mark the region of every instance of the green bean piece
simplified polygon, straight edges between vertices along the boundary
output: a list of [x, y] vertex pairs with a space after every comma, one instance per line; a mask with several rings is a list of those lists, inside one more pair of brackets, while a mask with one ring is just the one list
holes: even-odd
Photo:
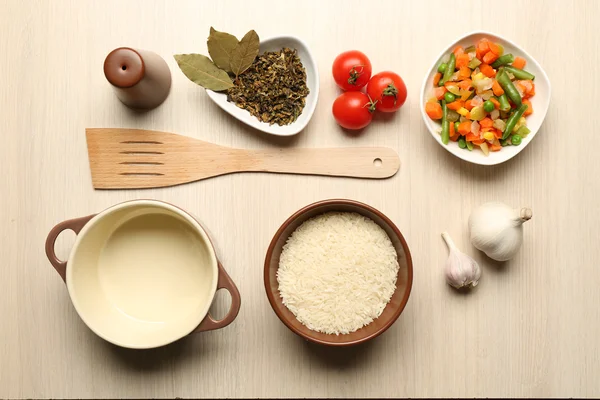
[[508, 53], [501, 56], [495, 61], [492, 63], [492, 67], [495, 68], [512, 63], [514, 61], [514, 57], [512, 54]]
[[455, 63], [456, 61], [454, 53], [451, 53], [450, 58], [445, 71], [444, 72], [443, 76], [440, 80], [438, 84], [439, 86], [443, 86], [444, 85], [446, 81], [448, 81], [454, 72], [455, 68]]
[[511, 108], [510, 104], [506, 95], [506, 93], [505, 93], [498, 97], [498, 101], [500, 105], [499, 108], [500, 111], [508, 112]]
[[534, 80], [535, 76], [527, 71], [510, 66], [506, 66], [504, 67], [505, 71], [512, 73], [515, 77], [516, 78], [522, 80]]
[[447, 118], [447, 108], [446, 101], [442, 99], [442, 108], [443, 112], [442, 119], [442, 126], [441, 139], [444, 144], [448, 144], [449, 142], [449, 123], [450, 123]]
[[470, 46], [464, 49], [464, 52], [468, 54], [469, 53], [476, 52], [476, 48], [473, 44], [472, 46]]
[[511, 137], [511, 143], [516, 146], [520, 145], [522, 141], [521, 135], [515, 134]]
[[489, 100], [487, 100], [486, 102], [485, 100], [483, 107], [484, 107], [484, 111], [489, 113], [493, 111], [495, 108], [494, 103]]
[[508, 138], [515, 126], [519, 120], [521, 118], [528, 107], [526, 104], [521, 104], [517, 110], [515, 110], [508, 120], [502, 137], [503, 140]]
[[455, 123], [454, 121], [455, 127], [455, 132], [458, 132], [458, 127], [459, 129], [460, 122], [456, 121]]
[[505, 147], [509, 145], [510, 144], [510, 140], [508, 139], [504, 139], [506, 140], [503, 140], [500, 142], [502, 147]]
[[459, 148], [464, 149], [468, 146], [467, 145], [465, 139], [462, 137], [460, 137], [458, 141], [458, 144]]
[[507, 95], [510, 100], [518, 107], [522, 105], [522, 100], [521, 96], [515, 87], [505, 71], [502, 71], [497, 78], [498, 82]]
[[447, 67], [447, 64], [445, 63], [441, 63], [438, 67], [437, 71], [441, 73], [444, 73]]
[[447, 92], [444, 94], [444, 98], [447, 103], [451, 103], [451, 102], [455, 101], [455, 95], [449, 92]]
[[524, 126], [519, 127], [519, 129], [517, 129], [516, 134], [517, 134], [523, 138], [524, 138], [531, 132], [529, 128], [528, 127], [523, 125]]
[[468, 141], [466, 141], [466, 145], [468, 150], [471, 151], [473, 150], [473, 146], [472, 142]]

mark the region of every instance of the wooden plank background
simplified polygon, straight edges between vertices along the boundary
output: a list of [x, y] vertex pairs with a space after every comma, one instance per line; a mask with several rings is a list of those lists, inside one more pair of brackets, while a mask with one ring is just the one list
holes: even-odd
[[[0, 285], [0, 397], [244, 397], [535, 396], [600, 396], [600, 278], [598, 145], [598, 29], [600, 1], [495, 2], [308, 0], [302, 2], [252, 1], [36, 1], [0, 0]], [[159, 350], [139, 351], [119, 349], [98, 338], [82, 323], [71, 305], [66, 288], [45, 257], [43, 246], [48, 230], [62, 220], [98, 212], [115, 203], [140, 197], [169, 201], [197, 215], [210, 232], [222, 262], [240, 288], [243, 306], [237, 320], [224, 330], [196, 335]], [[357, 199], [380, 209], [399, 225], [411, 248], [415, 269], [412, 295], [404, 313], [387, 333], [361, 348], [329, 349], [304, 343], [281, 324], [269, 306], [262, 284], [262, 264], [271, 235], [290, 214], [310, 202], [335, 197]], [[530, 146], [508, 163], [493, 167], [473, 166], [453, 157], [432, 140], [421, 119], [418, 101], [421, 80], [439, 52], [458, 36], [475, 29], [489, 29], [520, 44], [543, 65], [553, 85], [553, 96], [545, 124]], [[91, 184], [84, 133], [86, 127], [135, 127], [176, 132], [222, 145], [249, 148], [284, 146], [390, 146], [398, 151], [402, 163], [398, 175], [386, 181], [262, 174], [237, 174], [167, 189], [123, 191], [93, 191]], [[312, 48], [321, 72], [319, 104], [309, 127], [296, 137], [278, 140], [247, 128], [213, 105], [203, 90], [188, 81], [178, 69], [172, 54], [205, 51], [209, 26], [241, 36], [253, 28], [264, 38], [281, 34], [299, 35]], [[367, 53], [376, 69], [399, 71], [408, 86], [408, 101], [396, 116], [377, 119], [360, 137], [346, 136], [334, 122], [330, 109], [337, 92], [329, 71], [337, 53], [354, 47]], [[154, 50], [166, 59], [174, 75], [171, 95], [159, 109], [143, 114], [133, 113], [120, 104], [103, 76], [102, 63], [109, 51], [122, 45]], [[466, 226], [469, 210], [487, 200], [500, 200], [515, 206], [531, 206], [534, 216], [525, 226], [524, 247], [515, 259], [503, 266], [492, 262], [469, 245]], [[439, 234], [448, 229], [459, 246], [482, 264], [483, 276], [479, 288], [466, 296], [446, 286], [441, 270], [448, 254]], [[66, 258], [74, 237], [66, 235], [58, 241], [57, 253]]]

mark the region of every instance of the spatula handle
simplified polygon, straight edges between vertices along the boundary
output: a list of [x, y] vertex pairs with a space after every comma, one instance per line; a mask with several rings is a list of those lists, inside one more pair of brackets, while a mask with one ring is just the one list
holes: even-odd
[[364, 148], [333, 148], [311, 149], [293, 148], [254, 150], [247, 151], [248, 163], [243, 170], [248, 171], [319, 175], [380, 179], [391, 177], [398, 171], [400, 163], [397, 153], [393, 149], [382, 147], [366, 147]]

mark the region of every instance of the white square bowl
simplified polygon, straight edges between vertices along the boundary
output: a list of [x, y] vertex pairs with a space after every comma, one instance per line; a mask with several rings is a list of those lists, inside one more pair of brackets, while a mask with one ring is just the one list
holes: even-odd
[[[551, 87], [550, 82], [545, 72], [535, 59], [522, 49], [512, 42], [497, 35], [487, 32], [477, 31], [462, 37], [450, 44], [438, 57], [425, 77], [422, 86], [420, 98], [421, 113], [426, 126], [433, 137], [441, 146], [454, 155], [464, 160], [475, 164], [486, 165], [493, 165], [502, 163], [514, 157], [526, 147], [533, 140], [541, 126], [548, 110], [551, 94]], [[451, 142], [447, 145], [443, 145], [439, 132], [441, 128], [441, 123], [430, 119], [425, 112], [425, 102], [433, 96], [433, 78], [440, 63], [459, 45], [465, 48], [476, 44], [478, 40], [485, 37], [504, 46], [504, 52], [523, 57], [527, 62], [525, 69], [535, 75], [535, 95], [530, 100], [535, 112], [527, 117], [527, 126], [531, 132], [522, 142], [519, 146], [507, 146], [496, 152], [490, 152], [487, 157], [479, 150], [468, 151], [459, 147], [457, 142]]]
[[278, 51], [285, 47], [292, 49], [296, 49], [299, 57], [306, 71], [307, 79], [307, 85], [310, 91], [306, 99], [305, 107], [295, 122], [288, 125], [281, 126], [276, 124], [271, 125], [260, 121], [245, 110], [238, 107], [233, 103], [227, 101], [227, 97], [226, 93], [207, 90], [208, 96], [220, 107], [225, 111], [242, 122], [254, 128], [267, 133], [278, 136], [291, 136], [295, 135], [305, 128], [312, 116], [316, 107], [319, 90], [319, 76], [317, 66], [307, 45], [301, 39], [291, 36], [278, 36], [260, 42], [260, 53], [267, 51]]

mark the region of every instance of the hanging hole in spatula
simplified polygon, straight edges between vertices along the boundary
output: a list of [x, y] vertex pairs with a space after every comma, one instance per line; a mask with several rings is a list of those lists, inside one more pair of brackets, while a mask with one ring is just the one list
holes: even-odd
[[375, 158], [373, 162], [373, 165], [378, 168], [382, 166], [382, 160], [379, 158]]

